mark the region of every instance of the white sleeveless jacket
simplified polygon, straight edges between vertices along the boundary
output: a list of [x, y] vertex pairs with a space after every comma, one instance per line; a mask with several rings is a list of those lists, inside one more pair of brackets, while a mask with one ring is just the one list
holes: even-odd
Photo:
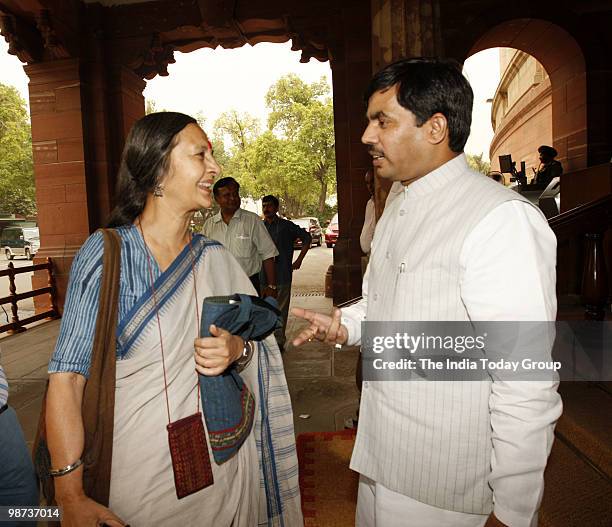
[[[360, 423], [350, 468], [393, 490], [438, 508], [469, 513], [489, 514], [492, 509], [492, 491], [487, 481], [491, 472], [491, 423], [489, 405], [491, 382], [386, 382], [364, 382], [360, 410]], [[512, 200], [527, 201], [517, 193], [484, 176], [471, 171], [462, 154], [414, 183], [388, 205], [376, 228], [367, 276], [367, 298], [362, 305], [343, 309], [343, 319], [362, 316], [364, 307], [367, 321], [469, 321], [470, 316], [462, 300], [460, 255], [467, 236], [495, 207]]]

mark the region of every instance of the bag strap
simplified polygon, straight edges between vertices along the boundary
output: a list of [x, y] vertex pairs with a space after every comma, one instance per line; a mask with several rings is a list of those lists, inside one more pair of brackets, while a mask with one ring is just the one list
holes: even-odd
[[89, 377], [84, 390], [82, 406], [82, 415], [84, 430], [84, 466], [83, 487], [86, 495], [104, 505], [108, 506], [110, 487], [114, 418], [116, 355], [116, 333], [118, 314], [118, 307], [121, 259], [121, 240], [115, 229], [100, 229], [104, 238], [104, 250], [99, 300]]
[[[100, 291], [91, 362], [88, 381], [87, 385], [93, 385], [92, 381], [98, 380], [105, 364], [115, 364], [115, 353], [107, 357], [107, 352], [112, 348], [114, 352], [116, 348], [116, 334], [118, 307], [120, 271], [120, 262], [121, 240], [114, 229], [100, 229], [104, 237], [104, 248]], [[92, 416], [85, 415], [84, 419]]]
[[[114, 414], [116, 346], [115, 335], [117, 325], [121, 240], [114, 229], [101, 229], [104, 239], [104, 249], [99, 303], [92, 352], [92, 359], [89, 378], [85, 386], [82, 407], [82, 412], [85, 436], [83, 459], [84, 464], [83, 487], [86, 495], [107, 506], [109, 500]], [[49, 505], [55, 505], [53, 479], [49, 477], [50, 459], [46, 441], [46, 404], [49, 382], [47, 381], [32, 454], [44, 497]], [[50, 521], [50, 525], [60, 525]]]

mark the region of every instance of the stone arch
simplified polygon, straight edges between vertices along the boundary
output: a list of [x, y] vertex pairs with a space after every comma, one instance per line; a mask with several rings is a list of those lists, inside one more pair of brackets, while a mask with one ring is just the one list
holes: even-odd
[[544, 67], [549, 75], [551, 84], [553, 145], [559, 153], [559, 158], [567, 171], [585, 168], [589, 163], [589, 149], [587, 127], [587, 78], [585, 61], [582, 49], [572, 35], [558, 25], [545, 20], [528, 18], [509, 20], [489, 28], [477, 38], [465, 58], [483, 50], [495, 47], [507, 47], [517, 49], [535, 57]]
[[500, 48], [500, 59], [503, 70], [492, 102], [490, 119], [495, 133], [490, 145], [489, 154], [492, 170], [499, 170], [499, 155], [510, 154], [517, 163], [525, 161], [528, 178], [532, 173], [532, 169], [537, 169], [540, 163], [537, 149], [541, 144], [552, 145], [552, 103], [550, 77], [541, 63], [534, 57], [522, 51], [511, 48]]
[[334, 296], [338, 303], [358, 295], [361, 287], [359, 232], [367, 197], [361, 181], [369, 159], [359, 140], [363, 113], [361, 94], [371, 75], [370, 2], [366, 0], [347, 4], [336, 0], [291, 1], [276, 5], [264, 0], [221, 2], [217, 0], [161, 0], [145, 2], [103, 0], [87, 2], [77, 8], [54, 5], [44, 10], [39, 2], [27, 2], [23, 6], [10, 0], [0, 0], [0, 32], [12, 47], [10, 51], [27, 63], [31, 107], [36, 185], [45, 183], [49, 189], [45, 196], [48, 202], [38, 204], [41, 233], [41, 250], [38, 257], [53, 257], [60, 296], [58, 303], [63, 305], [70, 266], [76, 252], [88, 235], [104, 223], [112, 206], [114, 183], [124, 141], [131, 126], [145, 111], [143, 92], [146, 79], [166, 74], [175, 50], [186, 52], [202, 47], [238, 47], [248, 43], [292, 41], [293, 49], [302, 51], [302, 62], [313, 58], [330, 61], [332, 74], [338, 193], [344, 196], [339, 205], [343, 233], [335, 251]]

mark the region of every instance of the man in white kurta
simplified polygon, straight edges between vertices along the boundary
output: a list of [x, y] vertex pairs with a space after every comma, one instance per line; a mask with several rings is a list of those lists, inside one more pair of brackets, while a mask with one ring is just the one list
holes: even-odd
[[[330, 316], [303, 310], [293, 311], [311, 322], [293, 343], [315, 338], [339, 344], [360, 345], [362, 321], [554, 321], [556, 314], [555, 278], [556, 240], [541, 212], [512, 191], [470, 170], [462, 151], [469, 133], [473, 92], [455, 65], [433, 59], [411, 59], [392, 64], [375, 76], [368, 90], [368, 126], [361, 140], [367, 145], [379, 176], [402, 184], [405, 189], [389, 202], [376, 227], [369, 267], [363, 282], [363, 300]], [[498, 380], [478, 382], [364, 382], [361, 400], [359, 428], [350, 467], [360, 473], [356, 523], [359, 527], [430, 526], [492, 526], [535, 527], [543, 490], [543, 473], [552, 444], [554, 425], [562, 410], [556, 382], [507, 382]], [[520, 281], [513, 278], [520, 269]]]

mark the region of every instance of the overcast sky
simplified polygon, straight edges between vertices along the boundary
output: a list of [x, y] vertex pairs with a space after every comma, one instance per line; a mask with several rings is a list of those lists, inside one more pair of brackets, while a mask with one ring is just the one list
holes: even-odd
[[[292, 52], [290, 43], [278, 44], [262, 43], [253, 47], [248, 45], [232, 50], [216, 49], [201, 49], [187, 54], [175, 53], [176, 63], [168, 66], [169, 76], [155, 78], [147, 83], [144, 94], [147, 99], [154, 100], [158, 108], [180, 111], [192, 115], [202, 112], [207, 120], [205, 128], [210, 132], [215, 119], [223, 112], [233, 109], [243, 112], [248, 112], [260, 119], [265, 128], [267, 113], [264, 98], [268, 88], [282, 76], [288, 73], [295, 73], [307, 82], [313, 82], [324, 76], [331, 85], [331, 72], [328, 62], [320, 62], [313, 59], [307, 64], [300, 64], [300, 52]], [[499, 78], [498, 49], [490, 49], [477, 54], [466, 61], [464, 71], [474, 90], [474, 107], [471, 137], [466, 147], [467, 153], [482, 154], [488, 159], [489, 146], [493, 135], [490, 116], [491, 105], [485, 100], [493, 97]], [[0, 38], [0, 82], [16, 86], [27, 101], [27, 78], [18, 59], [7, 53], [8, 44]]]
[[487, 99], [493, 99], [500, 78], [499, 63], [499, 48], [493, 48], [477, 53], [465, 61], [463, 73], [468, 79], [474, 92], [474, 104], [473, 108], [471, 134], [464, 151], [473, 154], [484, 154], [484, 158], [489, 159], [489, 149], [493, 134], [491, 122], [491, 103], [486, 103]]
[[176, 63], [168, 66], [169, 76], [165, 77], [158, 76], [148, 82], [144, 92], [145, 98], [155, 100], [157, 107], [180, 111], [193, 115], [200, 111], [207, 117], [206, 128], [210, 131], [215, 120], [222, 113], [231, 109], [249, 113], [259, 118], [265, 127], [267, 116], [264, 98], [270, 86], [285, 74], [294, 73], [310, 84], [324, 76], [331, 86], [331, 71], [328, 62], [320, 62], [314, 59], [306, 64], [299, 63], [300, 53], [290, 51], [291, 43], [281, 44], [262, 43], [255, 46], [246, 45], [240, 48], [226, 50], [205, 48], [189, 53], [175, 53]]

